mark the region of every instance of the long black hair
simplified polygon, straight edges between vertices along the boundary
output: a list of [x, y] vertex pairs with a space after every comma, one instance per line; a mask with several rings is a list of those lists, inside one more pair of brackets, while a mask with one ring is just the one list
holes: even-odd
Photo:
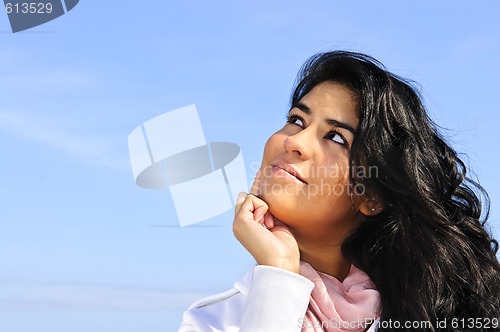
[[[357, 101], [359, 112], [359, 123], [350, 153], [350, 180], [353, 185], [360, 184], [383, 205], [383, 211], [376, 216], [366, 217], [361, 224], [343, 243], [343, 253], [354, 264], [366, 272], [377, 286], [381, 296], [381, 330], [390, 330], [395, 327], [404, 327], [405, 322], [428, 322], [431, 326], [420, 325], [421, 330], [436, 331], [486, 330], [496, 327], [500, 318], [500, 265], [496, 257], [498, 244], [484, 228], [489, 211], [489, 197], [481, 186], [466, 176], [466, 166], [440, 134], [437, 125], [431, 121], [413, 84], [387, 71], [381, 63], [369, 56], [355, 52], [335, 51], [316, 55], [307, 61], [299, 72], [291, 100], [292, 107], [316, 85], [325, 81], [340, 83], [352, 91]], [[359, 177], [353, 170], [360, 166], [377, 167], [376, 177]]]

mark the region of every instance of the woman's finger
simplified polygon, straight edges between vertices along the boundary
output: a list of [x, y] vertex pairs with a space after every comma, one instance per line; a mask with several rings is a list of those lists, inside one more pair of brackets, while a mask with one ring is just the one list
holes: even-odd
[[267, 204], [256, 195], [252, 193], [249, 193], [246, 199], [250, 201], [251, 201], [251, 207], [253, 214], [253, 219], [259, 223], [262, 224], [264, 223], [264, 217], [267, 212], [268, 208]]
[[261, 193], [260, 186], [262, 179], [262, 173], [260, 169], [259, 169], [255, 177], [254, 181], [250, 190], [250, 193], [254, 194], [255, 196], [260, 197]]
[[235, 216], [236, 216], [245, 200], [247, 195], [245, 192], [240, 192], [237, 197], [235, 205]]
[[[261, 226], [264, 221], [264, 216], [267, 211], [267, 204], [253, 195], [248, 195], [244, 194], [239, 197], [238, 206], [233, 225], [233, 231], [237, 239], [249, 250], [248, 245], [255, 245], [256, 239], [262, 240], [262, 231], [270, 232]], [[242, 203], [241, 201], [244, 195], [244, 199]]]
[[264, 225], [269, 229], [273, 228], [275, 225], [274, 221], [274, 217], [268, 210], [264, 216]]

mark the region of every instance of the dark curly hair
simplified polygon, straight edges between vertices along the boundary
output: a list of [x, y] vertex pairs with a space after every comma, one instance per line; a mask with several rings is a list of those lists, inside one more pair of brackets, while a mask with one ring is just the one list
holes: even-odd
[[[336, 51], [315, 55], [306, 62], [299, 73], [291, 100], [292, 107], [316, 85], [325, 81], [336, 82], [349, 88], [357, 100], [360, 120], [350, 154], [350, 180], [353, 185], [362, 183], [370, 194], [378, 198], [383, 203], [383, 212], [368, 218], [343, 242], [343, 253], [354, 264], [366, 272], [377, 286], [381, 296], [381, 321], [426, 321], [431, 323], [427, 331], [445, 330], [456, 331], [467, 329], [468, 319], [481, 319], [484, 326], [474, 325], [472, 329], [479, 331], [494, 327], [493, 321], [500, 318], [500, 265], [496, 257], [498, 244], [484, 228], [489, 212], [489, 198], [484, 189], [466, 176], [466, 166], [438, 132], [438, 127], [429, 118], [418, 93], [411, 83], [387, 71], [380, 62], [369, 56], [355, 52]], [[359, 178], [352, 170], [359, 166], [375, 166], [378, 170], [376, 178]], [[446, 329], [437, 323], [447, 320]], [[392, 330], [382, 324], [380, 330]]]

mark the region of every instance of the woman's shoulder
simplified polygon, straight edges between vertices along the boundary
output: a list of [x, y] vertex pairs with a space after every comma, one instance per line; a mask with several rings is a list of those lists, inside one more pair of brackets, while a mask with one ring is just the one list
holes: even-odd
[[196, 301], [187, 310], [199, 309], [225, 301], [235, 301], [240, 294], [244, 299], [248, 294], [253, 282], [258, 283], [263, 279], [266, 280], [274, 280], [288, 283], [295, 286], [298, 284], [302, 283], [312, 289], [313, 283], [304, 276], [271, 266], [256, 265], [248, 269], [242, 278], [234, 283], [232, 288], [226, 291], [209, 296]]
[[239, 312], [244, 309], [245, 297], [238, 288], [234, 287], [229, 290], [206, 297], [196, 301], [183, 313], [183, 320], [178, 332], [189, 332], [194, 331], [198, 332], [211, 331], [227, 331], [227, 326], [236, 325], [239, 321]]
[[254, 267], [253, 265], [244, 275], [241, 279], [234, 283], [232, 288], [226, 291], [222, 292], [197, 300], [183, 313], [183, 321], [178, 332], [199, 331], [231, 331], [230, 326], [239, 326], [239, 322], [241, 313], [244, 309], [247, 294], [253, 279]]
[[[251, 267], [240, 280], [234, 283], [233, 287], [227, 291], [206, 297], [195, 302], [184, 312], [182, 324], [179, 331], [183, 332], [194, 331], [198, 332], [205, 331], [239, 331], [243, 315], [246, 310], [246, 317], [256, 317], [262, 314], [257, 310], [248, 310], [256, 299], [267, 298], [266, 302], [274, 303], [278, 297], [283, 297], [284, 287], [287, 291], [287, 296], [295, 297], [294, 300], [298, 298], [303, 298], [304, 302], [308, 303], [308, 298], [313, 286], [312, 282], [300, 275], [276, 268], [268, 266], [258, 266]], [[274, 287], [268, 287], [271, 283]], [[295, 292], [299, 294], [294, 296]], [[260, 304], [257, 308], [261, 308]]]
[[232, 288], [226, 291], [215, 294], [209, 296], [196, 301], [187, 309], [189, 310], [198, 309], [219, 303], [223, 301], [234, 301], [235, 296], [237, 297], [238, 294], [246, 295], [251, 284], [253, 276], [253, 272], [254, 266], [247, 271], [241, 279], [234, 283]]

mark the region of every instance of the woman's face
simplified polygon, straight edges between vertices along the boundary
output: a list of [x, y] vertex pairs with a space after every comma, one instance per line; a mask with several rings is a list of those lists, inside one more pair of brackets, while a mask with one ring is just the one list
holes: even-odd
[[349, 153], [359, 121], [356, 102], [351, 91], [342, 85], [327, 81], [317, 85], [291, 109], [284, 127], [270, 137], [265, 146], [262, 165], [255, 184], [259, 189], [260, 196], [269, 206], [269, 210], [273, 215], [296, 231], [313, 236], [331, 236], [332, 231], [342, 237], [357, 225], [358, 213], [351, 197], [356, 195], [363, 188], [352, 188], [349, 183]]

